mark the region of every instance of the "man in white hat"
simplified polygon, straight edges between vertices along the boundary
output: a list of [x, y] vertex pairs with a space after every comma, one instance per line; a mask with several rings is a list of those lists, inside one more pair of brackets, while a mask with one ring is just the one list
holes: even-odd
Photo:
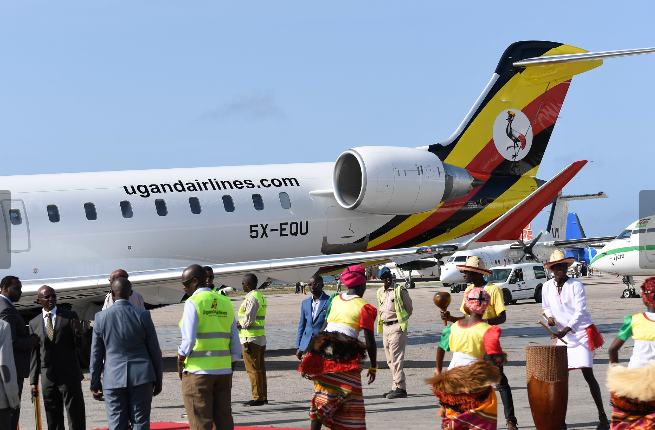
[[593, 373], [593, 351], [603, 345], [603, 340], [586, 309], [586, 297], [583, 284], [578, 280], [569, 278], [566, 272], [576, 259], [572, 257], [567, 258], [562, 251], [555, 250], [544, 267], [552, 272], [554, 277], [545, 283], [542, 290], [542, 301], [543, 315], [547, 320], [549, 326], [556, 326], [557, 331], [552, 337], [558, 339], [555, 344], [563, 346], [562, 339], [567, 341], [568, 370], [581, 369], [584, 377], [588, 384], [593, 398], [598, 410], [600, 422], [597, 429], [610, 429], [610, 424], [604, 411], [600, 387]]
[[[464, 265], [458, 265], [457, 268], [462, 274], [465, 280], [469, 285], [466, 289], [460, 310], [465, 315], [460, 317], [451, 316], [449, 311], [441, 312], [441, 319], [455, 323], [461, 319], [471, 316], [465, 310], [465, 299], [468, 291], [475, 287], [484, 289], [490, 295], [490, 302], [482, 316], [483, 321], [490, 325], [500, 325], [506, 321], [506, 309], [504, 303], [502, 290], [494, 284], [488, 283], [484, 278], [485, 275], [490, 275], [492, 272], [486, 269], [483, 261], [477, 256], [470, 256]], [[511, 388], [501, 366], [500, 368], [501, 378], [500, 382], [497, 387], [502, 400], [506, 422], [509, 430], [517, 430], [517, 419], [515, 415]]]

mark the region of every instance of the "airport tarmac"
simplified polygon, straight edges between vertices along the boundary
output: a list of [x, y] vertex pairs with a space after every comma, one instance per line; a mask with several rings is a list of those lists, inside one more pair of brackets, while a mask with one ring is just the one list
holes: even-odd
[[[267, 331], [267, 365], [269, 405], [256, 408], [242, 406], [243, 402], [251, 399], [249, 381], [242, 361], [238, 363], [234, 378], [232, 395], [234, 424], [273, 427], [309, 428], [308, 409], [313, 390], [312, 382], [301, 378], [297, 370], [298, 362], [294, 354], [300, 303], [310, 295], [268, 294], [263, 290], [268, 300]], [[391, 376], [384, 358], [381, 334], [378, 338], [378, 357], [380, 368], [376, 382], [364, 388], [368, 429], [380, 429], [392, 426], [410, 429], [432, 429], [440, 426], [437, 400], [422, 379], [431, 376], [435, 365], [435, 355], [443, 325], [432, 299], [434, 293], [448, 290], [440, 285], [419, 285], [410, 291], [415, 311], [411, 318], [405, 366], [409, 397], [405, 399], [387, 400], [381, 395], [391, 389]], [[505, 371], [512, 389], [520, 429], [534, 429], [526, 391], [525, 346], [532, 344], [552, 344], [547, 333], [537, 322], [541, 314], [541, 305], [529, 299], [509, 306], [501, 340], [504, 349], [510, 356]], [[644, 311], [641, 299], [619, 299], [624, 288], [620, 279], [610, 274], [580, 279], [586, 286], [588, 310], [605, 339], [605, 346], [596, 351], [594, 371], [602, 388], [606, 413], [610, 416], [609, 394], [604, 388], [605, 373], [608, 365], [607, 349], [621, 326], [623, 316]], [[169, 421], [184, 422], [180, 416], [184, 409], [175, 360], [176, 348], [180, 340], [178, 324], [183, 310], [183, 305], [173, 305], [151, 311], [163, 351], [165, 372], [163, 392], [153, 400], [152, 421]], [[573, 429], [596, 429], [597, 413], [587, 386], [579, 370], [570, 373], [567, 425]], [[107, 427], [104, 403], [93, 400], [89, 388], [89, 376], [86, 370], [83, 385], [86, 403], [87, 429]], [[21, 428], [34, 428], [34, 412], [29, 395], [29, 386], [26, 380], [22, 403]], [[457, 316], [463, 294], [454, 294], [450, 310]], [[621, 351], [621, 360], [627, 362], [632, 351], [632, 340]], [[506, 428], [502, 406], [499, 405], [499, 428]], [[376, 300], [374, 290], [368, 290], [364, 297], [372, 303]], [[234, 297], [235, 307], [240, 305], [242, 297]], [[644, 278], [635, 279], [638, 288]], [[42, 410], [43, 424], [45, 429], [45, 414]]]

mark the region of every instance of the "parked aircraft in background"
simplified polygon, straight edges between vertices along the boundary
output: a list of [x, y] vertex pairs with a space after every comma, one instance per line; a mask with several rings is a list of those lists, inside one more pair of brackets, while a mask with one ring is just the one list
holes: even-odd
[[489, 246], [477, 249], [471, 249], [454, 253], [441, 268], [441, 280], [445, 286], [450, 286], [454, 293], [467, 288], [463, 278], [456, 266], [463, 264], [469, 256], [476, 255], [489, 267], [499, 266], [518, 263], [525, 260], [531, 260], [537, 262], [547, 261], [550, 256], [555, 249], [572, 249], [577, 253], [582, 253], [585, 244], [601, 244], [613, 239], [614, 237], [586, 238], [576, 214], [568, 213], [568, 205], [569, 201], [608, 198], [604, 191], [595, 194], [564, 196], [559, 195], [552, 205], [546, 232], [542, 237], [542, 232], [529, 242], [520, 240], [511, 244]]
[[[119, 267], [127, 270], [134, 285], [150, 307], [178, 302], [184, 297], [179, 278], [184, 267], [195, 262], [213, 266], [217, 283], [238, 287], [244, 273], [256, 273], [262, 283], [270, 278], [293, 282], [307, 279], [314, 273], [334, 273], [346, 264], [416, 258], [416, 254], [433, 255], [468, 247], [477, 242], [500, 243], [516, 238], [516, 225], [523, 226], [547, 205], [586, 162], [575, 162], [547, 183], [535, 178], [573, 76], [600, 66], [604, 58], [655, 52], [651, 49], [593, 53], [557, 42], [515, 42], [504, 52], [488, 85], [453, 135], [441, 143], [418, 148], [366, 146], [345, 150], [334, 163], [199, 168], [0, 177], [0, 187], [12, 193], [1, 199], [7, 246], [0, 247], [0, 276], [15, 275], [23, 280], [23, 297], [16, 307], [27, 312], [34, 308], [37, 289], [45, 283], [57, 289], [59, 304], [71, 306], [84, 320], [92, 320], [108, 289], [108, 274]], [[474, 236], [463, 244], [438, 245], [468, 235]]]
[[633, 276], [655, 276], [655, 216], [649, 216], [633, 222], [613, 240], [601, 249], [591, 262], [591, 267], [602, 272], [623, 276], [623, 281], [626, 287], [622, 295], [623, 298], [639, 297], [635, 289]]

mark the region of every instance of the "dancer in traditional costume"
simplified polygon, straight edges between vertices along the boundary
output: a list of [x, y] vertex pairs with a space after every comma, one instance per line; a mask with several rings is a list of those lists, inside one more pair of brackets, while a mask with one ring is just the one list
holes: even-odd
[[[499, 369], [506, 361], [506, 357], [501, 348], [499, 340], [502, 330], [497, 326], [491, 326], [481, 319], [490, 302], [490, 295], [482, 288], [474, 287], [465, 293], [465, 302], [466, 312], [471, 316], [459, 320], [443, 330], [440, 343], [437, 349], [435, 374], [433, 378], [426, 379], [426, 383], [430, 384], [441, 405], [442, 429], [455, 430], [464, 429], [497, 430], [497, 399], [493, 387], [499, 383], [501, 377]], [[446, 351], [454, 351], [448, 370], [442, 371], [443, 362]]]
[[557, 339], [555, 345], [564, 345], [560, 339], [567, 341], [568, 370], [581, 369], [597, 408], [600, 422], [596, 430], [610, 429], [610, 425], [604, 410], [600, 387], [593, 373], [593, 351], [601, 346], [604, 342], [600, 333], [593, 323], [590, 315], [586, 309], [586, 297], [583, 284], [579, 281], [568, 277], [567, 270], [575, 261], [574, 257], [567, 258], [561, 251], [557, 250], [552, 253], [549, 261], [543, 265], [554, 274], [554, 278], [544, 284], [542, 290], [542, 307], [549, 326], [556, 326], [558, 331], [552, 336]]
[[[655, 429], [655, 276], [645, 280], [641, 287], [642, 293], [642, 299], [648, 312], [624, 317], [624, 323], [609, 350], [610, 366], [607, 377], [607, 386], [611, 393], [611, 398], [613, 406], [612, 419], [612, 429], [621, 430], [650, 430]], [[627, 368], [618, 365], [618, 351], [631, 336], [634, 340], [634, 349]]]
[[[299, 369], [303, 376], [314, 381], [315, 390], [310, 407], [311, 430], [319, 430], [324, 424], [328, 429], [341, 430], [349, 430], [366, 429], [364, 402], [362, 392], [361, 373], [364, 368], [364, 359], [367, 353], [371, 363], [367, 373], [369, 385], [374, 381], [378, 367], [376, 359], [377, 355], [376, 343], [373, 331], [377, 314], [376, 308], [367, 303], [362, 297], [366, 289], [366, 278], [364, 266], [349, 266], [342, 274], [341, 280], [348, 289], [346, 293], [332, 295], [328, 307], [325, 328], [311, 340]], [[364, 330], [366, 345], [358, 340], [359, 332]]]

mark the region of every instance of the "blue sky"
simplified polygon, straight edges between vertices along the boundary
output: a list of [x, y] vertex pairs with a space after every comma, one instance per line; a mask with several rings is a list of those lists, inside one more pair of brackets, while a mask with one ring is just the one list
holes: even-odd
[[[220, 2], [216, 1], [36, 1], [7, 1], [0, 6], [0, 137], [4, 152], [3, 175], [206, 166], [333, 161], [347, 148], [366, 145], [425, 146], [446, 139], [458, 125], [488, 81], [504, 49], [515, 40], [553, 40], [597, 51], [655, 46], [655, 2], [529, 2], [341, 1], [319, 2], [281, 1]], [[655, 61], [654, 55], [607, 60], [602, 67], [574, 78], [538, 175], [547, 180], [573, 160], [589, 158], [590, 162], [565, 189], [566, 194], [605, 191], [610, 199], [573, 203], [588, 236], [616, 234], [638, 217], [638, 190], [654, 188], [652, 172], [652, 137]], [[546, 227], [543, 213], [535, 222], [535, 230]]]

